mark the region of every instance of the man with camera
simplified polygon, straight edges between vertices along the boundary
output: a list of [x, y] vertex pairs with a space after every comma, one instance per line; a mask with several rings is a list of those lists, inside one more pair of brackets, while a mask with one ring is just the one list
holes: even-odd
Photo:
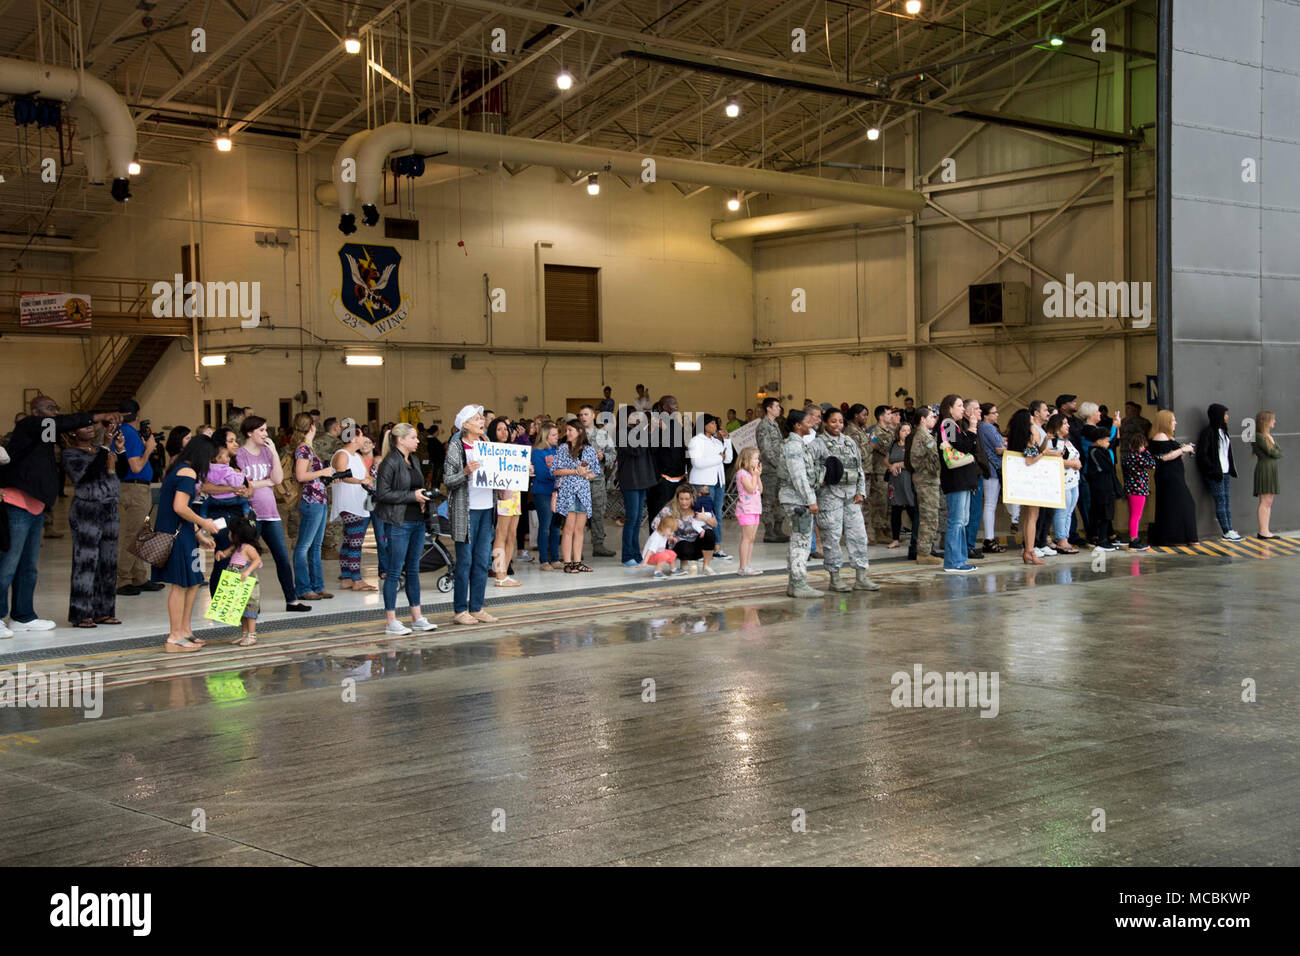
[[150, 485], [153, 479], [153, 468], [150, 462], [157, 448], [157, 438], [151, 431], [149, 419], [139, 420], [140, 405], [133, 399], [125, 399], [118, 406], [123, 421], [120, 430], [125, 442], [125, 452], [119, 459], [119, 543], [116, 594], [124, 596], [133, 596], [145, 591], [161, 591], [166, 586], [160, 582], [151, 582], [151, 566], [129, 550], [147, 520], [152, 504]]

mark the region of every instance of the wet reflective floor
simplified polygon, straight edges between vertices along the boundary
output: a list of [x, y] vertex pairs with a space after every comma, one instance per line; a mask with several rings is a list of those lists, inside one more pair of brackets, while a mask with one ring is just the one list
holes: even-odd
[[1300, 861], [1297, 632], [1292, 622], [1300, 559], [1258, 561], [1120, 554], [1099, 569], [1085, 559], [1035, 568], [992, 562], [969, 578], [901, 568], [879, 574], [885, 590], [795, 603], [777, 577], [519, 608], [497, 628], [448, 630], [392, 643], [369, 626], [163, 660], [127, 655], [64, 664], [102, 671], [109, 688], [98, 720], [67, 709], [0, 709], [0, 862], [11, 864], [804, 864], [1294, 864]]

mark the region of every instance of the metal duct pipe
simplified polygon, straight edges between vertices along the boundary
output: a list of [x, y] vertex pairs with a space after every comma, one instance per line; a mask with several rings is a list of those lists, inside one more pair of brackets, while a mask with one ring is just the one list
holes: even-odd
[[[136, 130], [128, 107], [121, 97], [104, 81], [86, 72], [0, 57], [0, 93], [22, 96], [34, 96], [70, 103], [74, 115], [82, 105], [92, 114], [108, 158], [108, 168], [113, 177], [112, 194], [120, 202], [129, 198], [129, 165], [137, 150]], [[102, 152], [88, 142], [85, 148], [90, 182], [101, 182], [103, 177]], [[81, 135], [88, 141], [95, 139], [96, 130], [84, 130]], [[97, 154], [102, 158], [98, 169], [90, 165], [92, 157]]]
[[[324, 205], [340, 204], [345, 214], [340, 221], [339, 230], [346, 235], [356, 232], [354, 209], [355, 179], [355, 162], [357, 150], [362, 142], [368, 137], [371, 131], [366, 129], [350, 135], [337, 150], [332, 168], [332, 190], [328, 199], [323, 197], [321, 191], [324, 184], [318, 185], [316, 192], [317, 201]], [[352, 178], [346, 182], [342, 176], [345, 160], [352, 159]]]
[[[362, 142], [357, 155], [358, 191], [363, 207], [363, 222], [370, 226], [378, 222], [378, 203], [385, 159], [393, 152], [410, 148], [423, 153], [427, 160], [478, 166], [510, 162], [614, 174], [639, 180], [653, 160], [655, 179], [754, 192], [804, 196], [828, 201], [856, 203], [912, 212], [922, 209], [925, 197], [911, 190], [815, 178], [795, 174], [666, 157], [652, 157], [641, 154], [470, 131], [401, 124], [387, 124], [375, 129]], [[340, 203], [342, 217], [353, 213], [353, 209]]]
[[894, 208], [849, 204], [829, 206], [810, 210], [780, 213], [728, 221], [714, 222], [711, 232], [713, 239], [720, 241], [782, 233], [789, 233], [838, 226], [900, 218], [900, 211]]
[[[424, 174], [412, 181], [417, 188], [441, 184], [481, 172], [479, 169], [456, 166], [429, 166]], [[341, 205], [338, 188], [333, 180], [317, 183], [314, 193], [317, 202], [323, 206], [336, 206]], [[355, 209], [355, 183], [347, 183], [349, 190], [346, 202]]]

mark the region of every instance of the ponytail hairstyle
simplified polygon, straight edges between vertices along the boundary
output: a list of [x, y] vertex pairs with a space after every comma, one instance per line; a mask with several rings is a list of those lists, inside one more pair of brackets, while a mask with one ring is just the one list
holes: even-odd
[[412, 434], [416, 431], [415, 426], [407, 422], [401, 422], [394, 425], [384, 436], [382, 448], [382, 457], [386, 458], [390, 453], [396, 450], [396, 439], [402, 437]]

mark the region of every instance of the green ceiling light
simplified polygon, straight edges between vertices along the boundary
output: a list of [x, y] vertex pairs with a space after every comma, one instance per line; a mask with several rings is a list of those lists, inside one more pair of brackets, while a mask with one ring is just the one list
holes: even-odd
[[1064, 39], [1059, 36], [1052, 36], [1049, 41], [1050, 45], [1054, 47], [1061, 47], [1064, 43]]

